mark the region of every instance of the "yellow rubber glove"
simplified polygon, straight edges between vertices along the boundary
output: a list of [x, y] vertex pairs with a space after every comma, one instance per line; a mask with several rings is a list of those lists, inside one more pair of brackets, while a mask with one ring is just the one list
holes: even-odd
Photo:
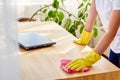
[[79, 58], [67, 64], [66, 67], [70, 68], [71, 69], [76, 69], [74, 70], [78, 71], [85, 67], [92, 66], [92, 64], [96, 63], [101, 57], [100, 55], [93, 50], [92, 50], [86, 58]]
[[92, 32], [87, 32], [84, 28], [81, 35], [81, 37], [79, 39], [73, 40], [73, 42], [81, 45], [87, 45], [90, 40], [92, 36]]

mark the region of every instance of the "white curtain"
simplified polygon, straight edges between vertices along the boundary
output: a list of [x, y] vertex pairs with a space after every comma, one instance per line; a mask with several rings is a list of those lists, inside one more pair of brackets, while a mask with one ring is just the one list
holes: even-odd
[[19, 78], [19, 61], [18, 61], [19, 59], [17, 53], [18, 49], [17, 44], [17, 35], [16, 37], [17, 33], [16, 20], [16, 0], [0, 0], [0, 80], [18, 80]]

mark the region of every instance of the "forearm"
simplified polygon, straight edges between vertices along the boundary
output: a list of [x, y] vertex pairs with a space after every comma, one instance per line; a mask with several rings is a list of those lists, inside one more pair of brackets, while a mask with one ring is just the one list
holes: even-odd
[[91, 32], [93, 28], [94, 24], [97, 14], [95, 2], [95, 0], [92, 0], [92, 2], [88, 15], [85, 25], [85, 30], [89, 32]]
[[106, 33], [105, 34], [99, 42], [94, 49], [94, 51], [100, 54], [101, 56], [103, 53], [108, 47], [112, 41], [114, 39], [115, 35], [111, 36], [111, 33], [108, 32]]
[[120, 10], [117, 11], [116, 9], [116, 11], [112, 11], [112, 12], [109, 24], [108, 27], [109, 25], [108, 31], [107, 31], [99, 42], [94, 49], [94, 51], [100, 54], [101, 56], [103, 53], [108, 47], [113, 40], [116, 34], [120, 24]]

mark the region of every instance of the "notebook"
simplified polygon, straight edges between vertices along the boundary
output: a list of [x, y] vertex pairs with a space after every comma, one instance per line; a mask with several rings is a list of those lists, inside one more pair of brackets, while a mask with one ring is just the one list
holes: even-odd
[[19, 33], [18, 36], [18, 42], [19, 46], [25, 49], [26, 50], [34, 49], [37, 48], [50, 46], [54, 44], [55, 44], [57, 43], [53, 41], [49, 39], [48, 39], [45, 37], [38, 34], [34, 32], [26, 32], [24, 33]]

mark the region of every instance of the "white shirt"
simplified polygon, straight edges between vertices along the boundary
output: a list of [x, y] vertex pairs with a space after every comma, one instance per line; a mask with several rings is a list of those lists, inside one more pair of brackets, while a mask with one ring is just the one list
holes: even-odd
[[[120, 10], [120, 0], [95, 0], [96, 7], [98, 14], [100, 17], [102, 23], [105, 30], [106, 31], [107, 31], [110, 18], [110, 17], [112, 10]], [[110, 46], [110, 48], [114, 51], [112, 52], [119, 53], [120, 53], [120, 26], [115, 37]]]

